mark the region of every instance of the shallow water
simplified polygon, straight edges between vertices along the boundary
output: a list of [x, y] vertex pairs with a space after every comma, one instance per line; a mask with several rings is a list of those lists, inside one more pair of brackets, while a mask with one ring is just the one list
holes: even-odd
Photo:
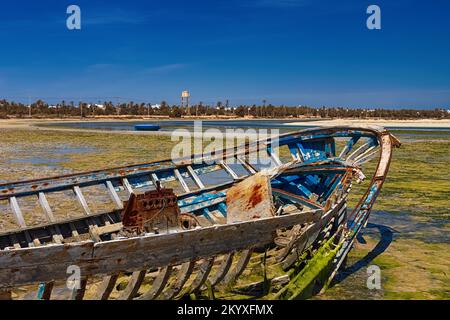
[[382, 227], [389, 228], [393, 235], [394, 240], [398, 238], [407, 239], [414, 239], [429, 243], [435, 243], [450, 242], [450, 220], [443, 218], [432, 216], [416, 215], [404, 213], [392, 213], [381, 211], [373, 211], [370, 217], [368, 226], [362, 234], [374, 237], [380, 234], [380, 231], [376, 227]]
[[[201, 123], [204, 129], [216, 128], [222, 130], [232, 128], [239, 128], [246, 129], [250, 128], [257, 129], [278, 129], [282, 132], [297, 130], [308, 128], [315, 127], [314, 121], [320, 121], [320, 119], [301, 120], [304, 122], [311, 122], [311, 125], [305, 125], [291, 124], [299, 121], [299, 119], [293, 119], [282, 120], [282, 124], [277, 120], [266, 119], [268, 120], [202, 120]], [[84, 129], [115, 130], [128, 131], [134, 131], [134, 126], [143, 123], [142, 121], [119, 121], [115, 122], [78, 122], [48, 123], [43, 126], [66, 127]], [[184, 128], [191, 129], [194, 125], [194, 120], [152, 120], [147, 123], [159, 125], [162, 131], [171, 131], [175, 129]], [[422, 131], [426, 132], [430, 131], [437, 132], [450, 132], [450, 128], [436, 128], [404, 127], [386, 126], [387, 129], [398, 131]], [[408, 135], [408, 133], [402, 133], [399, 135]]]

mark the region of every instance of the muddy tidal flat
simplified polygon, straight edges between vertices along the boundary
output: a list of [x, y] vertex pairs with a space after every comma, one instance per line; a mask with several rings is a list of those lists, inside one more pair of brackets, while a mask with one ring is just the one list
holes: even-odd
[[[341, 271], [335, 284], [323, 294], [314, 298], [323, 299], [450, 299], [450, 139], [450, 131], [398, 130], [393, 132], [402, 142], [402, 148], [395, 150], [390, 171], [367, 228], [350, 254], [345, 268]], [[47, 128], [35, 128], [27, 125], [15, 126], [1, 125], [0, 130], [0, 182], [37, 178], [137, 163], [143, 163], [170, 157], [171, 148], [176, 142], [171, 141], [170, 136], [160, 135], [143, 135], [108, 132], [94, 132], [79, 130], [55, 130]], [[367, 289], [367, 268], [372, 265], [380, 266], [382, 279], [380, 291]], [[351, 208], [363, 190], [366, 182], [355, 188], [349, 204]], [[6, 225], [0, 209], [0, 229]], [[366, 168], [368, 177], [373, 167]]]

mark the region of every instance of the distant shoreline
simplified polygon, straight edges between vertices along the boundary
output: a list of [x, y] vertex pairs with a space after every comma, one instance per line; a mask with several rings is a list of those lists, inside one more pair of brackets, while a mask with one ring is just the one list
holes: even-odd
[[[319, 120], [314, 122], [314, 125], [320, 126], [341, 125], [356, 125], [360, 124], [371, 125], [375, 125], [385, 127], [397, 127], [402, 128], [402, 127], [433, 128], [450, 128], [450, 119], [443, 119], [439, 120], [435, 119], [404, 120], [402, 120], [374, 119], [335, 119], [331, 120]], [[310, 122], [300, 121], [285, 123], [283, 125], [310, 125]]]
[[[331, 119], [309, 118], [301, 119], [289, 118], [277, 119], [255, 118], [221, 118], [216, 117], [212, 118], [175, 118], [181, 121], [205, 120], [214, 121], [226, 121], [230, 120], [237, 121], [262, 121], [267, 120], [280, 121], [280, 128], [283, 126], [312, 126], [310, 125], [319, 126], [356, 125], [375, 125], [387, 127], [415, 127], [423, 129], [446, 128], [450, 129], [450, 119], [429, 119], [407, 120], [373, 119]], [[87, 129], [83, 129], [44, 127], [46, 124], [53, 123], [82, 122], [131, 122], [129, 121], [144, 122], [175, 120], [171, 118], [134, 118], [103, 117], [99, 118], [75, 118], [57, 119], [53, 118], [39, 119], [21, 119], [17, 118], [11, 119], [0, 119], [0, 129], [10, 128], [44, 130], [56, 130], [99, 131], [104, 132], [103, 130]]]

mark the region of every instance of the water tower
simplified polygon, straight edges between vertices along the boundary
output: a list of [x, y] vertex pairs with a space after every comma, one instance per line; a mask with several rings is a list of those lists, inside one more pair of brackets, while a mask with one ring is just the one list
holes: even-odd
[[181, 98], [181, 109], [183, 110], [185, 107], [187, 111], [187, 115], [190, 115], [190, 105], [189, 98], [190, 100], [190, 95], [189, 91], [185, 90], [186, 91], [182, 91]]

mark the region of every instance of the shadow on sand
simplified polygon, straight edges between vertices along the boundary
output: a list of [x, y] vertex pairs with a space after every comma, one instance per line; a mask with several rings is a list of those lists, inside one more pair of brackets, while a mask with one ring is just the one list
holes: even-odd
[[[380, 236], [380, 239], [376, 246], [365, 256], [351, 266], [347, 266], [340, 271], [334, 279], [330, 286], [333, 286], [345, 280], [349, 276], [355, 273], [361, 269], [368, 266], [376, 257], [382, 253], [388, 248], [392, 241], [395, 230], [389, 227], [383, 225], [368, 223], [365, 229], [377, 229]], [[358, 242], [365, 244], [366, 242], [363, 237], [363, 233], [359, 233], [357, 237]], [[375, 234], [378, 232], [372, 232]]]

